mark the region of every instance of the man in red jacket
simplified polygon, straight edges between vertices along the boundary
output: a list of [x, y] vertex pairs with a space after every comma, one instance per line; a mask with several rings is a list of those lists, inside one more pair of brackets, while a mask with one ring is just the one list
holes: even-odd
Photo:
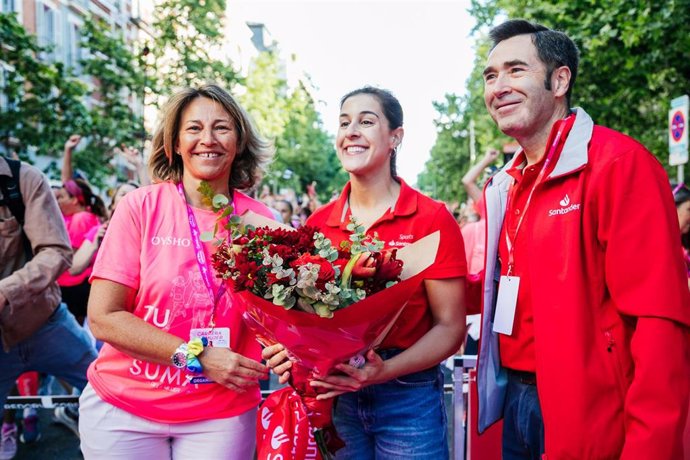
[[690, 393], [690, 293], [678, 248], [680, 237], [667, 176], [658, 161], [638, 142], [616, 131], [595, 125], [583, 109], [570, 109], [570, 95], [577, 74], [578, 49], [567, 35], [523, 20], [509, 20], [490, 31], [493, 44], [484, 72], [486, 107], [501, 131], [517, 140], [522, 149], [485, 187], [487, 219], [486, 264], [481, 341], [478, 368], [480, 432], [503, 416], [503, 459], [682, 459], [682, 437]]

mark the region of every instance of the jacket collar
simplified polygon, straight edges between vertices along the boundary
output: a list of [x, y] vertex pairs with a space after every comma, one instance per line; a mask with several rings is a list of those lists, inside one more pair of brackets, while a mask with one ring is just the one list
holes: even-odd
[[[570, 131], [557, 161], [553, 169], [546, 179], [550, 179], [571, 173], [580, 169], [587, 164], [588, 158], [588, 148], [592, 135], [594, 125], [592, 119], [582, 108], [577, 107], [572, 110], [577, 114], [573, 125]], [[511, 177], [506, 171], [512, 168], [515, 162], [521, 155], [518, 154], [523, 150], [519, 149], [514, 156], [494, 177], [491, 181], [492, 185], [497, 185], [501, 184], [505, 181], [509, 181]]]
[[583, 109], [578, 107], [574, 109], [576, 117], [574, 124], [567, 138], [559, 158], [554, 168], [548, 176], [549, 179], [561, 176], [578, 170], [587, 164], [588, 158], [588, 148], [592, 135], [594, 125], [592, 119]]

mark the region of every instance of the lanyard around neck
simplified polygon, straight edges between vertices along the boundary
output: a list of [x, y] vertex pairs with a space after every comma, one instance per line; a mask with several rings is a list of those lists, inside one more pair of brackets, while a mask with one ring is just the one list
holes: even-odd
[[[517, 236], [531, 202], [536, 187], [541, 183], [556, 152], [560, 140], [565, 129], [567, 123], [563, 121], [553, 141], [547, 154], [539, 174], [530, 191], [526, 202], [517, 224], [514, 237], [516, 242]], [[514, 266], [514, 244], [511, 240], [509, 228], [506, 228], [506, 243], [508, 251], [508, 266], [507, 275], [511, 277]], [[510, 205], [514, 198], [515, 192], [515, 180], [513, 177], [510, 187], [506, 204], [506, 213], [511, 211]]]
[[[195, 217], [193, 211], [186, 198], [182, 182], [178, 182], [177, 189], [186, 207], [193, 246], [195, 251], [196, 259], [203, 280], [213, 307], [209, 321], [208, 326], [211, 330], [215, 328], [215, 314], [218, 303], [227, 289], [223, 283], [214, 295], [213, 284], [211, 278], [211, 269], [206, 259], [203, 247], [200, 238], [200, 231]], [[234, 198], [232, 204], [234, 210]]]

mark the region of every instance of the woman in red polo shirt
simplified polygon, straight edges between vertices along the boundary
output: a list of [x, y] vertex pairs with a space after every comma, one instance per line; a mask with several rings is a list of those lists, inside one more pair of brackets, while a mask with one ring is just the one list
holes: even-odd
[[[359, 369], [343, 363], [337, 367], [337, 372], [311, 382], [325, 393], [318, 398], [339, 397], [334, 412], [335, 427], [347, 445], [335, 454], [338, 459], [408, 458], [441, 460], [449, 457], [442, 377], [439, 363], [457, 351], [465, 335], [464, 279], [467, 271], [463, 242], [459, 227], [445, 205], [426, 196], [408, 186], [396, 173], [397, 150], [403, 138], [403, 112], [398, 100], [388, 91], [365, 86], [342, 97], [336, 146], [339, 159], [351, 178], [339, 198], [315, 211], [306, 223], [319, 228], [335, 245], [349, 237], [347, 225], [352, 215], [365, 226], [368, 234], [376, 233], [388, 248], [403, 247], [436, 231], [440, 231], [440, 244], [434, 264], [425, 271], [425, 281], [411, 298], [394, 326], [379, 348], [368, 352], [366, 364]], [[264, 357], [285, 382], [289, 365], [281, 345], [265, 349]]]

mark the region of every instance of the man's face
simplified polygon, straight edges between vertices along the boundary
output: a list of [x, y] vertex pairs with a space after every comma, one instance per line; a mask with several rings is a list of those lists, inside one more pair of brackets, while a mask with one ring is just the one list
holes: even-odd
[[562, 103], [556, 100], [553, 91], [545, 89], [546, 67], [539, 59], [531, 35], [518, 35], [499, 43], [490, 53], [484, 72], [484, 96], [487, 109], [501, 131], [507, 135], [517, 139], [528, 139], [551, 127], [549, 121]]

